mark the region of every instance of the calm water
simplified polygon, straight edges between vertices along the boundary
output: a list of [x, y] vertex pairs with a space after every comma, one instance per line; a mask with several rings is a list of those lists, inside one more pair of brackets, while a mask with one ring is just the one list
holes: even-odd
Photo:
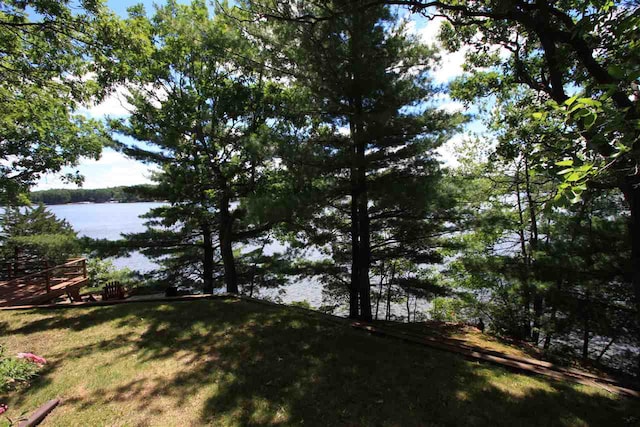
[[[57, 217], [66, 219], [78, 233], [78, 235], [98, 239], [119, 240], [122, 233], [132, 233], [145, 231], [144, 220], [139, 217], [153, 208], [161, 205], [161, 203], [150, 202], [152, 203], [118, 203], [53, 205], [48, 207]], [[126, 267], [143, 272], [155, 269], [157, 265], [138, 252], [134, 252], [128, 257], [115, 259], [114, 264], [119, 268]]]
[[[119, 240], [122, 233], [132, 233], [145, 231], [144, 220], [139, 217], [151, 209], [163, 205], [160, 203], [150, 202], [148, 203], [117, 203], [52, 205], [47, 208], [57, 216], [66, 219], [80, 235], [98, 239]], [[322, 302], [321, 284], [307, 280], [289, 284], [283, 293], [275, 292], [269, 292], [263, 295], [272, 299], [280, 299], [284, 302], [289, 302], [306, 300], [313, 306], [320, 306]], [[157, 265], [141, 254], [137, 252], [128, 257], [115, 259], [114, 264], [119, 268], [126, 267], [143, 272], [153, 270]], [[265, 247], [265, 252], [270, 253], [283, 250], [282, 246], [275, 242]]]
[[[162, 205], [163, 203], [149, 202], [147, 203], [117, 203], [53, 205], [48, 207], [57, 217], [66, 219], [73, 227], [79, 235], [99, 239], [119, 240], [122, 234], [140, 232], [145, 231], [144, 220], [139, 217], [151, 209]], [[266, 290], [256, 296], [287, 303], [306, 300], [314, 307], [322, 306], [322, 286], [318, 281], [306, 279], [304, 280], [294, 280], [282, 290]], [[140, 253], [136, 252], [127, 257], [114, 259], [114, 265], [119, 268], [128, 268], [142, 272], [149, 272], [158, 266]], [[265, 247], [265, 253], [283, 252], [285, 247], [274, 241]], [[405, 316], [405, 308], [403, 303], [393, 303], [391, 312], [397, 316]], [[419, 312], [426, 313], [431, 305], [427, 301], [421, 300], [418, 303]], [[321, 255], [313, 251], [306, 255], [313, 259]], [[337, 310], [334, 314], [346, 314], [346, 308]], [[381, 307], [382, 317], [385, 309]]]

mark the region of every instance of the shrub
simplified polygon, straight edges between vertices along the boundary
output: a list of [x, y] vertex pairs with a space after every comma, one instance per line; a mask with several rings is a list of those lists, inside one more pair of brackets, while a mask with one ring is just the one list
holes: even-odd
[[101, 289], [108, 281], [117, 281], [125, 285], [131, 283], [133, 279], [133, 273], [129, 268], [117, 269], [110, 260], [105, 260], [93, 258], [88, 260], [87, 267], [89, 282], [89, 288]]
[[9, 357], [5, 356], [4, 348], [0, 345], [0, 393], [6, 392], [13, 389], [20, 388], [28, 386], [30, 381], [36, 376], [41, 365], [33, 362], [31, 358], [25, 357], [26, 358]]
[[458, 298], [446, 297], [438, 297], [433, 299], [432, 303], [432, 307], [430, 311], [431, 318], [438, 321], [457, 322], [468, 320], [469, 315], [469, 308], [465, 302]]

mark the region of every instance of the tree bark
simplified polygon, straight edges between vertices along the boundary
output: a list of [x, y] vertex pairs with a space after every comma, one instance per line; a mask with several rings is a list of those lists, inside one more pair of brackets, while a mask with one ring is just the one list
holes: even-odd
[[391, 320], [391, 292], [392, 282], [394, 281], [395, 275], [395, 264], [396, 263], [392, 262], [391, 267], [391, 272], [390, 277], [387, 284], [387, 291], [386, 308], [385, 319], [387, 320]]
[[[360, 251], [359, 246], [359, 223], [358, 206], [359, 192], [360, 188], [358, 183], [357, 164], [357, 150], [355, 142], [352, 147], [352, 154], [350, 174], [351, 188], [351, 210], [350, 217], [351, 223], [350, 227], [351, 237], [351, 254], [352, 258], [351, 275], [351, 280], [349, 288], [349, 318], [355, 319], [359, 318], [360, 313], [359, 308], [359, 295], [358, 291], [359, 285], [359, 275], [360, 271], [359, 256]], [[355, 129], [353, 123], [351, 125], [351, 133], [353, 134]]]
[[385, 275], [384, 264], [384, 260], [381, 261], [380, 272], [380, 276], [379, 291], [377, 296], [376, 299], [375, 320], [378, 320], [379, 309], [380, 303], [382, 296], [384, 279]]
[[584, 315], [583, 318], [583, 341], [582, 354], [582, 358], [585, 362], [588, 358], [589, 340], [590, 339], [589, 334], [589, 313], [590, 305], [589, 301], [590, 301], [589, 293], [587, 293], [586, 298], [586, 307], [583, 307], [583, 311]]
[[[362, 190], [359, 199], [358, 207], [360, 232], [359, 263], [360, 265], [358, 278], [359, 282], [360, 316], [364, 321], [372, 321], [372, 315], [370, 295], [370, 277], [369, 277], [371, 257], [368, 206], [368, 200], [365, 179], [365, 169], [363, 166], [360, 170], [361, 188]], [[364, 144], [362, 144], [360, 155], [364, 163]]]
[[[533, 198], [529, 173], [528, 152], [524, 153], [524, 161], [525, 187], [530, 219], [530, 236], [529, 241], [530, 245], [529, 256], [529, 271], [534, 261], [538, 247], [538, 237], [537, 216], [535, 204]], [[540, 338], [541, 320], [543, 312], [543, 306], [544, 302], [543, 295], [532, 285], [533, 303], [533, 322], [532, 339], [534, 343], [538, 344]]]
[[[629, 177], [622, 187], [622, 191], [626, 200], [630, 207], [630, 218], [629, 227], [631, 242], [631, 248], [632, 284], [634, 292], [636, 309], [636, 323], [640, 326], [640, 175], [633, 177]], [[640, 375], [640, 355], [639, 353], [637, 363], [638, 372]], [[637, 339], [640, 341], [640, 334]]]
[[529, 281], [529, 257], [526, 242], [524, 217], [520, 187], [520, 166], [519, 164], [516, 172], [515, 183], [516, 197], [519, 220], [520, 221], [518, 232], [523, 260], [524, 266], [524, 271], [521, 278], [523, 287], [523, 307], [525, 314], [522, 327], [522, 334], [524, 339], [530, 339], [531, 335], [530, 313], [531, 303], [531, 291]]
[[238, 285], [236, 269], [232, 245], [233, 245], [233, 219], [229, 211], [229, 198], [223, 195], [220, 205], [220, 214], [219, 233], [220, 247], [224, 270], [224, 276], [226, 287], [228, 293], [238, 294]]
[[213, 294], [213, 262], [214, 252], [212, 238], [212, 233], [210, 225], [207, 223], [203, 223], [201, 227], [203, 238], [203, 246], [204, 250], [203, 259], [203, 283], [204, 281], [203, 290], [205, 294]]

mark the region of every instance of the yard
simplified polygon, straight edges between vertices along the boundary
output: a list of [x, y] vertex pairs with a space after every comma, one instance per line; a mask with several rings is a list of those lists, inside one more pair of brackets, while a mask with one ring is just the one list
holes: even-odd
[[451, 354], [370, 335], [311, 313], [230, 299], [164, 303], [143, 303], [87, 308], [0, 312], [0, 340], [11, 353], [29, 351], [45, 357], [49, 362], [28, 390], [0, 398], [10, 408], [6, 415], [15, 420], [22, 413], [29, 413], [49, 399], [60, 397], [63, 401], [43, 423], [47, 425], [358, 425], [636, 425], [640, 420], [638, 401], [620, 398], [598, 389], [517, 374], [495, 367], [465, 360]]

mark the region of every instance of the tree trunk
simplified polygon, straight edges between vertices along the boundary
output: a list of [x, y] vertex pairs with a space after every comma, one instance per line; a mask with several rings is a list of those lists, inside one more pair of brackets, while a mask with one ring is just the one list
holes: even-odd
[[203, 238], [203, 246], [204, 250], [203, 259], [203, 290], [205, 294], [213, 294], [213, 260], [214, 254], [211, 228], [209, 224], [203, 223], [201, 227]]
[[595, 361], [599, 363], [604, 355], [615, 341], [617, 338], [618, 337], [614, 335], [609, 342], [603, 349], [595, 360]]
[[390, 277], [387, 284], [387, 291], [386, 308], [385, 319], [387, 320], [391, 320], [391, 292], [392, 282], [394, 281], [395, 275], [395, 264], [396, 263], [392, 262], [391, 267], [391, 272]]
[[379, 309], [380, 303], [382, 297], [384, 278], [385, 277], [384, 272], [384, 261], [381, 261], [380, 272], [380, 276], [379, 291], [377, 296], [376, 299], [375, 320], [378, 320]]
[[[359, 286], [360, 316], [364, 321], [372, 321], [372, 315], [370, 295], [370, 279], [369, 275], [371, 254], [370, 245], [369, 220], [368, 209], [368, 200], [366, 188], [366, 184], [364, 184], [365, 176], [364, 167], [360, 171], [362, 183], [360, 187], [364, 189], [360, 193], [358, 209], [359, 211], [360, 241], [359, 262], [360, 266], [359, 271]], [[364, 154], [364, 147], [362, 147], [362, 157]]]
[[[625, 198], [630, 207], [630, 219], [629, 226], [631, 241], [631, 253], [632, 279], [632, 284], [634, 292], [636, 309], [636, 323], [640, 326], [640, 176], [628, 177], [628, 181], [621, 187]], [[638, 374], [640, 374], [640, 355], [639, 353], [637, 363]], [[640, 342], [640, 335], [638, 339]], [[640, 327], [637, 330], [640, 331]]]
[[590, 295], [587, 291], [586, 299], [582, 308], [583, 310], [583, 338], [582, 357], [583, 361], [587, 361], [588, 359], [589, 339], [590, 341], [589, 332], [590, 334], [589, 325], [590, 321], [589, 317], [590, 311]]
[[529, 283], [529, 258], [526, 243], [524, 217], [520, 189], [520, 166], [518, 166], [515, 179], [516, 189], [516, 197], [519, 219], [520, 223], [518, 232], [523, 260], [524, 266], [524, 270], [521, 277], [523, 289], [522, 295], [523, 297], [523, 308], [525, 313], [522, 326], [522, 338], [526, 339], [530, 339], [531, 335], [530, 313], [531, 299], [531, 291]]
[[[530, 236], [529, 241], [530, 245], [529, 256], [529, 275], [531, 272], [531, 268], [535, 258], [538, 247], [538, 237], [537, 216], [536, 209], [531, 190], [531, 185], [529, 173], [528, 157], [528, 153], [525, 152], [524, 159], [524, 163], [525, 169], [524, 173], [525, 177], [525, 187], [530, 220]], [[533, 296], [533, 321], [532, 340], [537, 345], [539, 341], [544, 300], [542, 294], [533, 285], [531, 289]]]
[[368, 212], [368, 194], [366, 173], [367, 169], [366, 156], [366, 143], [363, 137], [364, 129], [361, 117], [363, 109], [362, 103], [362, 99], [358, 97], [355, 101], [356, 115], [353, 127], [356, 131], [353, 137], [356, 149], [357, 176], [358, 186], [358, 203], [357, 207], [358, 215], [359, 247], [359, 251], [358, 264], [359, 262], [358, 279], [359, 284], [358, 288], [360, 304], [360, 316], [364, 321], [372, 321], [372, 316], [370, 294], [370, 276], [369, 278], [371, 259], [370, 236], [370, 220]]
[[228, 197], [223, 197], [220, 206], [220, 220], [219, 235], [221, 255], [223, 261], [224, 271], [224, 276], [226, 287], [228, 293], [238, 294], [238, 286], [234, 255], [232, 246], [233, 244], [233, 219], [229, 211], [229, 201]]
[[[351, 236], [351, 254], [352, 258], [351, 275], [351, 280], [349, 288], [349, 318], [355, 319], [359, 318], [360, 313], [359, 308], [359, 300], [358, 296], [360, 267], [359, 260], [360, 253], [359, 244], [359, 225], [358, 202], [360, 186], [358, 185], [357, 162], [357, 152], [356, 145], [353, 143], [352, 152], [352, 161], [350, 173], [351, 189], [351, 211], [350, 216], [351, 224], [350, 228]], [[354, 125], [351, 123], [351, 132], [354, 133]]]
[[562, 287], [563, 279], [559, 277], [555, 284], [555, 288], [551, 290], [550, 299], [551, 311], [550, 322], [549, 320], [550, 325], [547, 329], [543, 347], [546, 350], [548, 350], [550, 346], [552, 334], [556, 329], [557, 311], [557, 307]]

